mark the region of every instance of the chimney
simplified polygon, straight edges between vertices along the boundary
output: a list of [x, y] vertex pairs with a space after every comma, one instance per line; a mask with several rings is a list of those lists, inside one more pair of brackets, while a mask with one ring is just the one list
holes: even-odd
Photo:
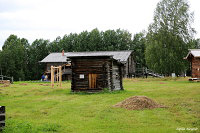
[[64, 50], [62, 50], [62, 56], [64, 56]]

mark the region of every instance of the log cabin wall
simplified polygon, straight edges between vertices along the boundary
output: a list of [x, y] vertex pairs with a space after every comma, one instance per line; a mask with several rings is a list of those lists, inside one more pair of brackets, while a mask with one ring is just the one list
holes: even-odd
[[110, 57], [77, 57], [79, 58], [74, 57], [76, 58], [71, 58], [72, 72], [72, 78], [71, 87], [72, 91], [78, 91], [97, 90], [102, 90], [105, 88], [113, 89], [112, 88], [112, 80], [111, 82], [112, 76], [112, 59], [111, 61]]
[[113, 87], [112, 90], [121, 90], [122, 88], [122, 69], [121, 65], [115, 62], [113, 62], [112, 69], [113, 73], [112, 74]]
[[192, 78], [200, 78], [200, 58], [198, 58], [192, 57], [192, 61], [191, 59], [192, 63], [191, 62], [192, 65]]
[[123, 77], [132, 77], [130, 76], [134, 75], [135, 71], [135, 64], [133, 56], [133, 54], [131, 54], [128, 59], [124, 67], [122, 68], [124, 69], [123, 72]]

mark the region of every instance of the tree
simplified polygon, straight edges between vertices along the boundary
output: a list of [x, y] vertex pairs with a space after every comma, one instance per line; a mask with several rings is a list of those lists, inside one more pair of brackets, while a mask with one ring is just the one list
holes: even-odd
[[130, 46], [132, 42], [132, 36], [129, 32], [125, 30], [117, 29], [116, 31], [114, 30], [108, 30], [102, 33], [102, 44], [101, 44], [105, 51], [106, 50], [112, 51], [121, 50], [126, 50], [130, 49]]
[[88, 36], [89, 38], [88, 46], [89, 44], [88, 49], [84, 50], [87, 51], [102, 51], [104, 48], [100, 45], [102, 45], [102, 36], [100, 31], [96, 28], [97, 29], [93, 29], [91, 32], [90, 31]]
[[28, 72], [27, 67], [27, 52], [29, 45], [28, 41], [27, 40], [23, 38], [21, 39], [19, 38], [15, 35], [10, 35], [5, 42], [2, 48], [1, 56], [0, 57], [1, 67], [3, 74], [4, 75], [9, 76], [13, 76], [14, 78], [14, 80], [20, 80], [18, 79], [25, 80]]
[[80, 33], [77, 38], [78, 38], [78, 42], [76, 46], [76, 51], [85, 51], [89, 50], [90, 46], [89, 48], [89, 32], [88, 31], [84, 31]]
[[145, 54], [145, 40], [146, 42], [145, 34], [144, 32], [140, 32], [140, 33], [135, 34], [133, 38], [132, 45], [131, 43], [130, 49], [134, 51], [134, 55], [136, 64], [136, 67], [142, 68], [140, 67], [146, 67]]
[[183, 60], [183, 57], [187, 54], [188, 50], [189, 47], [190, 49], [190, 43], [189, 43], [192, 38], [194, 33], [195, 33], [194, 29], [190, 26], [193, 20], [193, 15], [194, 14], [189, 11], [189, 6], [186, 0], [163, 0], [157, 4], [157, 7], [154, 13], [154, 21], [149, 27], [147, 36], [146, 47], [145, 57], [148, 67], [152, 69], [157, 72], [164, 74], [169, 75], [174, 72], [177, 74], [179, 74], [185, 71], [187, 66], [187, 62]]
[[58, 52], [62, 51], [62, 47], [60, 41], [61, 43], [61, 37], [58, 36], [54, 41], [49, 44], [48, 49], [50, 52]]
[[190, 43], [191, 49], [200, 49], [200, 38], [196, 39], [191, 39], [189, 43]]
[[49, 40], [37, 39], [32, 43], [32, 44], [29, 49], [28, 55], [29, 59], [28, 57], [29, 62], [28, 65], [28, 69], [30, 70], [30, 74], [28, 78], [28, 79], [37, 80], [35, 79], [40, 79], [41, 75], [44, 73], [45, 69], [45, 64], [41, 63], [38, 62], [40, 61], [46, 57], [49, 53], [48, 46], [49, 48], [49, 42], [50, 44]]

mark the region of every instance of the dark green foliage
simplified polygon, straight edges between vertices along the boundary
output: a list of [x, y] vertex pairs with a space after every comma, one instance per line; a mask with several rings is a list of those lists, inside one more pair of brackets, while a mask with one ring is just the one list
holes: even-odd
[[10, 35], [6, 41], [5, 42], [3, 47], [2, 48], [1, 57], [0, 55], [0, 60], [2, 72], [3, 75], [12, 76], [13, 76], [15, 80], [22, 79], [20, 80], [25, 80], [27, 72], [28, 57], [27, 53], [28, 47], [29, 49], [29, 44], [27, 40], [23, 38], [21, 39], [14, 35]]
[[146, 62], [149, 68], [159, 73], [165, 74], [166, 75], [170, 75], [170, 74], [175, 72], [177, 75], [182, 73], [186, 70], [188, 66], [187, 61], [183, 60], [184, 56], [186, 56], [189, 48], [192, 48], [191, 43], [190, 43], [193, 35], [195, 32], [193, 28], [191, 28], [190, 23], [191, 23], [193, 18], [193, 14], [189, 12], [189, 6], [186, 0], [163, 0], [157, 4], [157, 7], [155, 11], [154, 18], [154, 22], [149, 26], [149, 30], [147, 36], [145, 56]]
[[40, 61], [44, 58], [49, 54], [48, 45], [49, 47], [49, 41], [47, 40], [40, 39], [36, 39], [32, 44], [29, 49], [28, 52], [28, 58], [29, 62], [28, 64], [29, 76], [28, 74], [27, 79], [36, 80], [36, 79], [40, 79], [41, 75], [44, 73], [45, 67], [46, 65], [43, 63], [39, 63], [39, 61]]
[[136, 64], [136, 67], [139, 68], [146, 67], [145, 54], [145, 43], [146, 39], [144, 33], [142, 32], [134, 35], [132, 44], [130, 48], [130, 49], [134, 51], [134, 56]]
[[192, 49], [200, 49], [200, 38], [196, 39], [191, 39], [189, 43], [189, 45], [190, 45]]
[[[60, 42], [61, 42], [61, 38], [59, 37], [57, 37], [54, 41], [50, 43], [48, 47], [44, 46], [45, 49], [48, 53], [48, 51], [53, 52], [57, 52], [60, 51], [58, 52], [62, 51], [62, 46]], [[48, 49], [49, 50], [46, 49], [47, 47]]]

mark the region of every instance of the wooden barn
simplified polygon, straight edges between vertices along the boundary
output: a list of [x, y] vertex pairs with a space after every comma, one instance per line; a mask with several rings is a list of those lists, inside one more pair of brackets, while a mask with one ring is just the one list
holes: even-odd
[[85, 53], [85, 55], [75, 56], [73, 56], [67, 57], [71, 59], [72, 74], [72, 78], [71, 87], [72, 91], [100, 91], [106, 89], [111, 91], [116, 90], [123, 90], [122, 79], [123, 78], [122, 73], [123, 63], [119, 60], [114, 59], [112, 55], [101, 55], [95, 54]]
[[192, 78], [195, 78], [200, 79], [200, 49], [190, 49], [189, 52], [185, 58], [186, 59], [191, 62], [191, 74]]
[[50, 67], [53, 66], [62, 66], [62, 71], [63, 77], [62, 75], [63, 80], [66, 80], [71, 79], [72, 72], [71, 69], [71, 62], [67, 60], [68, 57], [73, 56], [84, 56], [89, 54], [92, 55], [96, 55], [103, 56], [105, 55], [110, 56], [114, 56], [112, 57], [116, 60], [120, 60], [123, 56], [124, 57], [122, 61], [121, 59], [121, 63], [123, 64], [122, 69], [122, 76], [125, 77], [132, 77], [135, 73], [135, 64], [133, 56], [133, 52], [131, 51], [104, 51], [86, 52], [66, 52], [62, 51], [62, 53], [51, 53], [47, 56], [41, 61], [39, 62], [44, 63], [46, 63], [46, 74], [48, 74], [50, 80]]

